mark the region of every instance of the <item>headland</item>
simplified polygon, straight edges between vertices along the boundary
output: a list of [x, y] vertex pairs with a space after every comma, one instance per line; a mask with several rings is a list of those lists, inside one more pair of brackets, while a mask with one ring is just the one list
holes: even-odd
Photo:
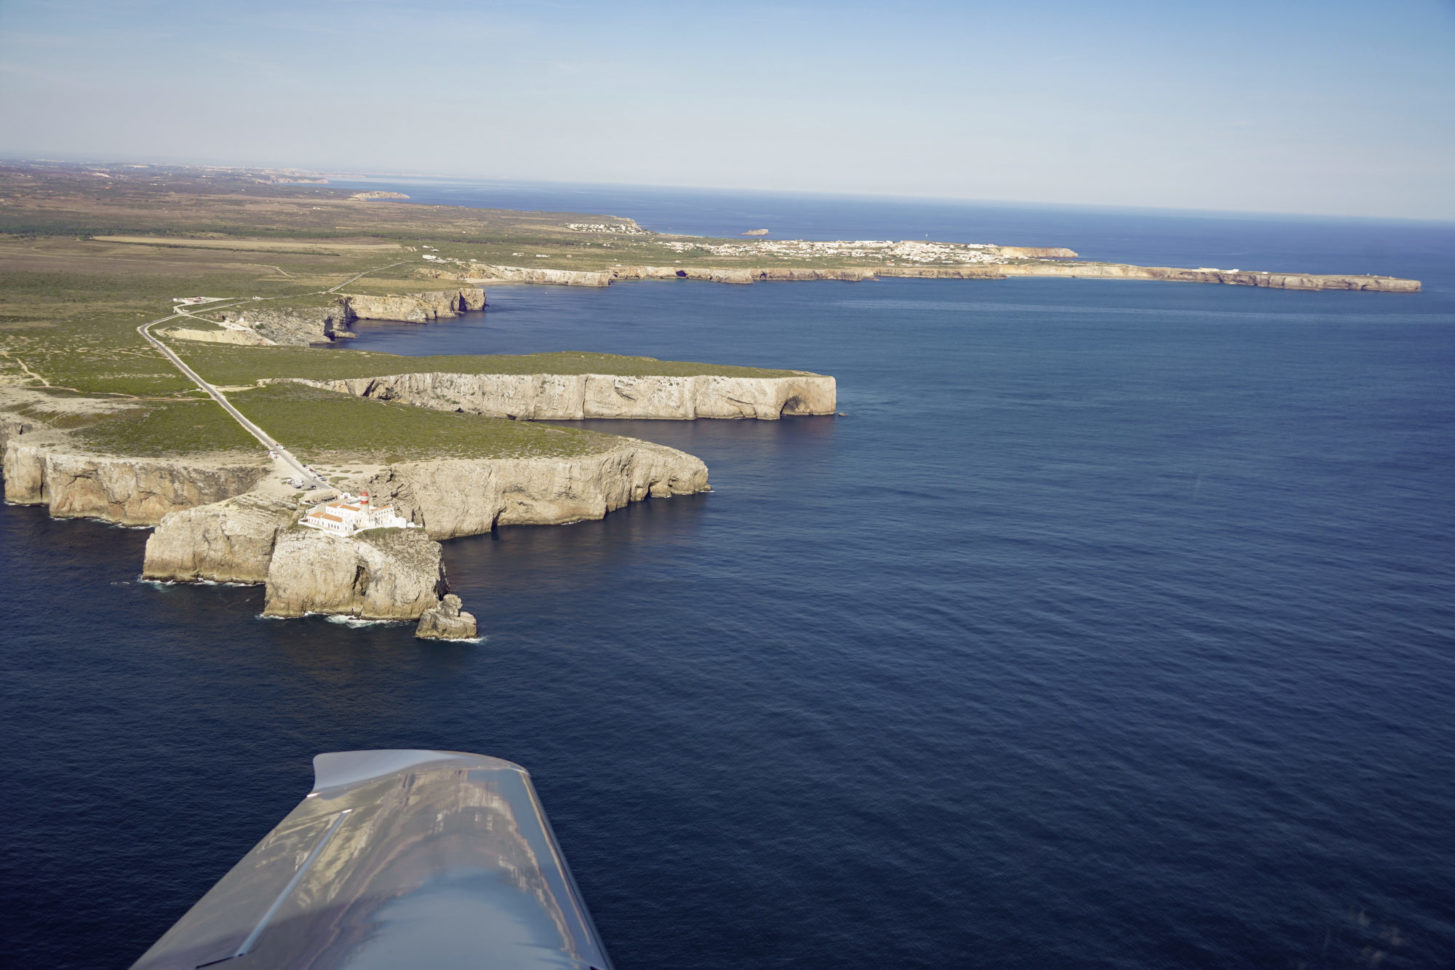
[[[122, 166], [0, 165], [0, 422], [6, 501], [46, 506], [50, 514], [153, 528], [142, 571], [149, 580], [262, 583], [268, 616], [337, 613], [367, 619], [420, 620], [420, 636], [474, 636], [474, 619], [449, 592], [438, 542], [514, 524], [558, 524], [598, 518], [631, 502], [707, 491], [709, 471], [699, 458], [649, 442], [549, 423], [593, 418], [765, 420], [836, 413], [835, 379], [803, 371], [569, 352], [520, 356], [401, 357], [372, 353], [326, 353], [313, 346], [348, 339], [357, 320], [382, 319], [434, 325], [486, 307], [487, 287], [530, 284], [596, 286], [635, 280], [696, 280], [732, 284], [892, 277], [979, 280], [1056, 277], [1214, 283], [1286, 289], [1415, 292], [1419, 281], [1380, 276], [1139, 266], [1083, 260], [1067, 248], [872, 240], [817, 242], [771, 239], [766, 231], [723, 240], [660, 234], [616, 216], [422, 206], [388, 192], [353, 192], [258, 172]], [[300, 521], [318, 503], [367, 492], [410, 525], [332, 536]]]

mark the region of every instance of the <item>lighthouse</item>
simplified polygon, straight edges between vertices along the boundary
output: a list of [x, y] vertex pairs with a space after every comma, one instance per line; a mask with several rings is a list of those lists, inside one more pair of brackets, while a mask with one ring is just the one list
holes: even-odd
[[341, 499], [319, 505], [309, 510], [301, 519], [301, 524], [346, 537], [367, 529], [386, 528], [409, 528], [414, 527], [409, 521], [396, 513], [391, 505], [373, 507], [368, 491], [363, 491], [357, 500], [345, 493]]

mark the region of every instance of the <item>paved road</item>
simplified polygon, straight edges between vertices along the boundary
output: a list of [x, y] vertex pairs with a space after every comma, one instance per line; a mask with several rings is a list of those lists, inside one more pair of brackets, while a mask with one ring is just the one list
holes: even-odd
[[[210, 396], [247, 431], [282, 460], [295, 472], [299, 480], [314, 487], [330, 487], [328, 482], [316, 473], [233, 406], [219, 389], [204, 380], [173, 351], [151, 334], [150, 328], [156, 325], [185, 317], [212, 323], [204, 318], [195, 317], [185, 306], [179, 306], [170, 315], [145, 323], [137, 328], [138, 333], [165, 356], [187, 377]], [[363, 271], [326, 290], [320, 294], [336, 293], [341, 288], [368, 274], [410, 262], [406, 259]], [[205, 308], [210, 311], [246, 304], [253, 305], [253, 300], [236, 299], [227, 301], [209, 302]]]
[[[285, 462], [296, 474], [300, 480], [315, 487], [328, 487], [329, 483], [310, 469], [306, 465], [263, 430], [234, 407], [220, 390], [202, 378], [173, 351], [150, 333], [150, 328], [161, 323], [192, 316], [184, 310], [180, 310], [165, 317], [148, 322], [138, 327], [137, 332], [165, 356], [186, 376], [209, 395], [248, 432]], [[220, 309], [238, 304], [211, 304], [207, 309]]]

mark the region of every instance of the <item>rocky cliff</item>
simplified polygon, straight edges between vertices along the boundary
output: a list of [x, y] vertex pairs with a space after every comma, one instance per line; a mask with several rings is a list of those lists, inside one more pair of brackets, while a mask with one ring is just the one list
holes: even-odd
[[[1152, 267], [1113, 263], [1066, 262], [1062, 263], [1028, 263], [986, 267], [994, 272], [988, 275], [999, 276], [1134, 279], [1209, 283], [1283, 289], [1312, 290], [1347, 290], [1377, 292], [1418, 292], [1422, 288], [1419, 280], [1367, 275], [1300, 274], [1206, 268]], [[917, 275], [935, 275], [928, 271]]]
[[35, 429], [35, 423], [15, 415], [0, 413], [0, 455], [8, 448], [11, 441]]
[[507, 416], [536, 420], [629, 419], [689, 420], [706, 418], [778, 420], [782, 415], [819, 415], [836, 413], [836, 383], [833, 377], [802, 372], [788, 377], [677, 376], [551, 375], [421, 373], [326, 381], [300, 381], [311, 385], [358, 396], [497, 417]]
[[440, 546], [416, 529], [373, 530], [346, 539], [301, 527], [293, 527], [279, 534], [267, 571], [264, 615], [278, 617], [297, 617], [312, 613], [339, 614], [368, 619], [415, 619], [437, 606], [447, 590]]
[[249, 494], [193, 508], [175, 511], [164, 516], [146, 543], [143, 576], [149, 579], [186, 582], [204, 580], [223, 582], [262, 583], [266, 579], [277, 535], [297, 519], [297, 512], [288, 505]]
[[999, 256], [1010, 259], [1043, 259], [1047, 258], [1062, 259], [1072, 259], [1078, 257], [1078, 253], [1068, 248], [1062, 247], [1038, 247], [996, 246]]
[[253, 330], [245, 329], [231, 329], [205, 330], [193, 328], [175, 328], [163, 331], [163, 335], [170, 338], [187, 340], [197, 342], [247, 346], [274, 346], [276, 342]]
[[245, 455], [166, 459], [128, 458], [79, 453], [56, 441], [37, 440], [40, 436], [26, 435], [8, 440], [3, 461], [6, 501], [19, 504], [45, 504], [54, 517], [90, 517], [125, 525], [156, 525], [168, 513], [222, 500], [248, 491], [270, 471], [265, 462]]
[[480, 310], [486, 306], [484, 290], [477, 287], [462, 287], [458, 289], [399, 295], [379, 295], [347, 294], [340, 297], [340, 303], [346, 308], [350, 322], [357, 319], [389, 320], [422, 323], [451, 318], [465, 312]]
[[700, 459], [672, 448], [627, 438], [602, 453], [558, 458], [433, 460], [392, 465], [361, 483], [377, 501], [389, 500], [406, 518], [423, 525], [430, 538], [443, 539], [488, 533], [498, 525], [527, 524], [558, 524], [597, 519], [634, 501], [708, 491], [708, 469]]
[[949, 265], [884, 265], [875, 267], [799, 268], [776, 266], [737, 268], [694, 266], [625, 265], [598, 272], [588, 272], [472, 264], [459, 271], [430, 269], [427, 274], [436, 277], [603, 287], [617, 280], [680, 279], [736, 284], [775, 281], [808, 281], [819, 280], [862, 281], [878, 278], [994, 279], [1013, 277], [1050, 277], [1139, 279], [1211, 283], [1305, 290], [1333, 289], [1378, 292], [1416, 292], [1421, 289], [1419, 280], [1367, 275], [1304, 274], [1198, 268], [1150, 267], [1127, 264], [1067, 261], [1076, 255], [1072, 250], [1047, 247], [999, 247], [1003, 256], [1027, 262], [992, 262]]
[[271, 344], [297, 346], [327, 342], [350, 336], [347, 327], [351, 319], [345, 306], [338, 303], [332, 303], [324, 306], [287, 308], [252, 307], [242, 310], [223, 313], [220, 318], [225, 326], [235, 331], [250, 330]]
[[[482, 309], [486, 305], [484, 291], [478, 287], [468, 286], [457, 289], [395, 295], [344, 294], [325, 306], [287, 308], [251, 307], [221, 314], [222, 323], [234, 333], [250, 331], [272, 344], [285, 345], [305, 345], [328, 342], [353, 336], [347, 329], [355, 320], [370, 319], [425, 323], [451, 318], [465, 312]], [[235, 342], [238, 338], [228, 337], [227, 342]], [[181, 335], [188, 336], [193, 331], [185, 331]]]

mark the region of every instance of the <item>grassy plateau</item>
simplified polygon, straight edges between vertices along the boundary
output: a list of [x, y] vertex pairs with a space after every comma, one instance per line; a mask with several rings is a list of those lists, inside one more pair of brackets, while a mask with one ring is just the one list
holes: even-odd
[[[280, 173], [125, 165], [110, 166], [0, 163], [0, 385], [27, 389], [23, 407], [0, 394], [0, 412], [68, 429], [85, 445], [113, 453], [155, 455], [259, 449], [258, 445], [136, 332], [139, 325], [170, 316], [178, 298], [206, 296], [240, 308], [323, 309], [344, 293], [388, 296], [458, 288], [460, 280], [439, 277], [440, 258], [577, 270], [680, 261], [685, 238], [643, 232], [629, 220], [599, 215], [475, 209], [362, 199], [323, 184], [292, 184]], [[273, 377], [347, 378], [416, 372], [781, 376], [787, 371], [566, 352], [515, 357], [449, 356], [421, 358], [298, 347], [254, 347], [175, 340], [168, 344], [209, 381], [232, 388], [236, 405], [288, 446], [308, 455], [356, 453], [362, 436], [342, 429], [366, 428], [379, 456], [562, 454], [600, 447], [603, 436], [568, 429], [403, 408], [298, 387], [256, 386]], [[200, 318], [170, 320], [156, 329], [217, 330], [205, 304], [193, 308]], [[56, 401], [55, 414], [34, 405], [37, 393]], [[73, 407], [76, 400], [127, 405], [123, 408]]]

